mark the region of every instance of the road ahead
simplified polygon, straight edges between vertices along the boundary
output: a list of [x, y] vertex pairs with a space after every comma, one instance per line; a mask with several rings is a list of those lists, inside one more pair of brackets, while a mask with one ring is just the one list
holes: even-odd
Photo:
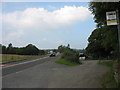
[[83, 61], [83, 63], [82, 65], [74, 66], [70, 67], [70, 66], [63, 65], [54, 63], [54, 60], [58, 58], [59, 58], [59, 56], [57, 57], [51, 57], [53, 58], [47, 57], [42, 59], [34, 62], [18, 65], [6, 68], [3, 69], [3, 78], [2, 76], [3, 84], [3, 88], [99, 88], [101, 87], [100, 82], [101, 79], [103, 74], [105, 74], [109, 69], [108, 67], [102, 66], [97, 64], [98, 61]]
[[3, 77], [4, 76], [11, 73], [15, 73], [22, 70], [35, 66], [40, 64], [51, 60], [57, 59], [61, 56], [60, 55], [55, 57], [50, 58], [49, 56], [45, 57], [32, 60], [28, 60], [19, 62], [15, 62], [8, 64], [4, 65], [2, 72]]

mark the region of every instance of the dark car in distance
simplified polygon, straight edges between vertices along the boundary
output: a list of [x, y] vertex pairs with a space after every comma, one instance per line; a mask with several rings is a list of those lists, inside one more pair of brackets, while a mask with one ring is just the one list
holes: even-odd
[[56, 55], [56, 53], [52, 53], [51, 52], [50, 57], [55, 57]]

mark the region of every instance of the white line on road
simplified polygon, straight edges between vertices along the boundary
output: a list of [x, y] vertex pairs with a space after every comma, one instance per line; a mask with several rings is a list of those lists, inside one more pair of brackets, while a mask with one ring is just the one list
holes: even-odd
[[0, 77], [0, 79], [2, 79], [14, 74], [18, 74], [24, 71], [22, 70], [18, 71], [14, 73], [11, 73], [7, 75]]
[[[32, 62], [37, 61], [42, 59], [49, 58], [47, 57], [49, 56], [37, 59], [30, 61], [17, 64], [11, 65], [13, 66], [22, 64]], [[23, 72], [23, 70], [19, 70], [21, 71], [18, 71], [14, 73], [9, 74], [1, 77], [0, 78], [1, 79], [8, 77], [10, 75], [14, 74], [18, 74], [22, 72]], [[11, 66], [10, 65], [10, 67], [11, 67]], [[7, 68], [7, 67], [6, 66], [6, 68]]]
[[4, 67], [2, 68], [6, 68], [14, 66], [23, 64], [33, 62], [43, 59], [48, 58], [48, 57], [49, 56], [45, 57], [33, 60], [20, 63], [7, 66], [8, 67]]

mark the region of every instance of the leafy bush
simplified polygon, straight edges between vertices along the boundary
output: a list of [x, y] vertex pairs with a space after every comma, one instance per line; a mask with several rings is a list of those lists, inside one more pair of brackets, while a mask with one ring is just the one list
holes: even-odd
[[71, 49], [67, 48], [63, 53], [62, 58], [63, 58], [72, 62], [80, 63], [79, 60], [79, 54], [75, 51], [74, 51]]

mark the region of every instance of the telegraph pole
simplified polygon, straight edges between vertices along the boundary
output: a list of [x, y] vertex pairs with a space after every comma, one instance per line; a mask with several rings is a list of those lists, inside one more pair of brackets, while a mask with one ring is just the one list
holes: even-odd
[[[117, 75], [118, 77], [117, 80], [118, 78], [118, 83], [117, 84], [119, 89], [120, 87], [120, 76], [119, 78], [120, 72], [118, 65], [119, 66], [120, 59], [119, 61], [120, 55], [120, 13], [119, 6], [116, 11], [117, 13], [117, 18], [118, 26], [117, 24], [118, 28], [118, 46], [119, 50], [118, 53], [118, 58], [117, 62], [118, 66], [117, 65], [118, 69], [117, 67], [118, 71]], [[118, 3], [120, 6], [120, 1]]]
[[118, 35], [119, 47], [118, 45], [119, 49], [119, 54], [120, 52], [120, 12], [118, 8], [117, 11], [117, 15], [118, 27]]
[[116, 25], [118, 28], [118, 51], [120, 54], [120, 18], [119, 20], [120, 16], [120, 12], [118, 7], [116, 11], [114, 11], [106, 12], [107, 23], [108, 27], [110, 25]]
[[[119, 49], [118, 54], [118, 58], [120, 58], [120, 8], [118, 7], [116, 11], [117, 13], [117, 18], [118, 26], [117, 24], [118, 28], [118, 47]], [[118, 3], [120, 6], [120, 1]]]

